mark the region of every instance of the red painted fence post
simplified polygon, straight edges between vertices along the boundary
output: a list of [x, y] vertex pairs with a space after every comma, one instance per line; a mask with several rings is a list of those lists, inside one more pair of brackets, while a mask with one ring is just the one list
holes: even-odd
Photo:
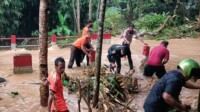
[[90, 65], [93, 66], [95, 65], [95, 57], [96, 51], [94, 50], [92, 51], [90, 51], [91, 56], [89, 60]]
[[146, 58], [150, 57], [149, 56], [150, 50], [150, 46], [146, 45], [143, 47], [143, 54], [145, 57]]
[[11, 50], [16, 50], [16, 35], [11, 35]]
[[104, 33], [103, 36], [103, 43], [107, 44], [111, 44], [111, 37], [112, 35], [108, 33]]
[[57, 38], [55, 34], [53, 34], [51, 40], [51, 45], [56, 45]]
[[13, 57], [13, 61], [14, 69], [13, 70], [14, 74], [28, 73], [32, 73], [33, 72], [32, 65], [32, 58], [31, 54], [27, 53], [17, 53], [19, 54], [15, 54]]

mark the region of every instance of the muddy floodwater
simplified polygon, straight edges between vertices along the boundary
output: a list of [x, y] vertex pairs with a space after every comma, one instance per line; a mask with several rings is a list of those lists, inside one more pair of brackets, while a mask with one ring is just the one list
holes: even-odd
[[[17, 49], [16, 51], [6, 50], [0, 50], [0, 77], [5, 79], [8, 81], [5, 83], [0, 83], [0, 112], [46, 112], [47, 108], [39, 106], [39, 97], [40, 99], [39, 90], [39, 50], [33, 50]], [[200, 63], [200, 38], [195, 39], [173, 39], [169, 40], [169, 44], [168, 48], [170, 52], [170, 59], [166, 66], [167, 71], [173, 70], [177, 65], [179, 61], [186, 58], [190, 58], [194, 59]], [[30, 53], [32, 56], [32, 61], [33, 73], [19, 74], [13, 74], [13, 56], [17, 53]], [[142, 72], [138, 68], [140, 61], [145, 57], [142, 55], [143, 45], [139, 40], [134, 40], [131, 45], [132, 57], [134, 65], [136, 69], [134, 76], [138, 78], [139, 87], [142, 88], [147, 84], [147, 81], [143, 80]], [[61, 49], [55, 46], [49, 48], [48, 55], [48, 66], [49, 74], [54, 68], [54, 60], [60, 56], [64, 58], [66, 62], [66, 67], [69, 61], [70, 51], [70, 47]], [[193, 110], [197, 109], [198, 90], [190, 90], [183, 87], [180, 97], [183, 103], [191, 104]], [[146, 97], [150, 89], [150, 88], [146, 89], [142, 89], [139, 93], [134, 95], [134, 99], [130, 105], [134, 106], [137, 112], [143, 112], [143, 104]], [[76, 95], [68, 95], [67, 90], [65, 90], [64, 94], [69, 107], [71, 112], [78, 112], [77, 107], [77, 100]], [[108, 64], [108, 61], [106, 57], [108, 48], [112, 44], [117, 44], [115, 43], [121, 44], [122, 40], [118, 37], [113, 37], [110, 44], [104, 44], [102, 54], [102, 64]], [[75, 64], [73, 69], [70, 70], [66, 68], [66, 72], [69, 76], [76, 77], [85, 77], [80, 75], [81, 68], [76, 68]], [[127, 71], [128, 71], [129, 67], [127, 65], [127, 59], [123, 57], [122, 62], [122, 74]], [[149, 40], [144, 40], [152, 48], [157, 45], [159, 45], [161, 41]], [[82, 104], [82, 112], [87, 112], [87, 107], [83, 101]], [[19, 94], [17, 95], [13, 95], [12, 92]], [[156, 77], [154, 81], [156, 81]]]

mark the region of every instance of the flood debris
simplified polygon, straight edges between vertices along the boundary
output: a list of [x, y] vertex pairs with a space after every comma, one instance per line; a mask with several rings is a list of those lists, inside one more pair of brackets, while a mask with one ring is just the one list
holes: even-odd
[[6, 82], [6, 79], [0, 77], [0, 83]]
[[9, 94], [13, 97], [11, 98], [14, 98], [20, 94], [17, 92], [12, 92]]
[[[110, 72], [107, 71], [108, 66], [104, 65], [101, 69], [100, 84], [100, 89], [99, 102], [97, 106], [99, 110], [104, 110], [104, 112], [108, 112], [113, 111], [122, 112], [129, 111], [134, 112], [137, 110], [133, 107], [129, 106], [134, 99], [134, 94], [138, 93], [139, 91], [138, 85], [137, 78], [133, 77], [133, 75], [134, 71], [128, 72], [123, 75]], [[90, 105], [94, 102], [92, 102], [93, 95], [94, 97], [95, 77], [95, 72], [94, 68], [90, 67], [89, 68], [85, 68], [82, 73], [87, 77], [85, 78], [78, 78], [72, 79], [69, 83], [69, 93], [77, 93], [78, 99], [78, 104], [79, 112], [80, 112], [81, 108], [81, 107], [80, 103], [82, 99], [84, 100], [88, 107], [89, 112], [93, 111]]]

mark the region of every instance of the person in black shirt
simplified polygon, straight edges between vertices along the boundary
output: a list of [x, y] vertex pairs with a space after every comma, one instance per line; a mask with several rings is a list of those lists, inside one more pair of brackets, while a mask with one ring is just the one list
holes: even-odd
[[114, 71], [115, 65], [116, 67], [115, 63], [117, 64], [117, 68], [116, 72], [119, 73], [120, 73], [121, 69], [121, 57], [127, 56], [128, 57], [129, 67], [130, 65], [130, 70], [134, 69], [133, 68], [133, 65], [131, 55], [130, 49], [128, 45], [123, 45], [116, 44], [112, 45], [108, 50], [108, 54], [107, 57], [110, 63], [110, 71]]
[[155, 83], [146, 99], [144, 104], [144, 108], [145, 112], [168, 112], [171, 107], [175, 107], [177, 110], [181, 112], [188, 111], [190, 107], [189, 105], [181, 104], [179, 102], [179, 95], [183, 86], [192, 89], [200, 89], [200, 85], [192, 83], [193, 82], [187, 81], [192, 77], [200, 78], [200, 67], [198, 63], [192, 59], [185, 59], [180, 62], [177, 67], [178, 69], [171, 71], [165, 74], [159, 81]]

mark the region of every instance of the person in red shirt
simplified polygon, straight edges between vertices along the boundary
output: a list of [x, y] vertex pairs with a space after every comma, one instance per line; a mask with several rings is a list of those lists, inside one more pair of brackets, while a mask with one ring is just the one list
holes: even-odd
[[47, 79], [45, 77], [44, 83], [45, 85], [49, 85], [50, 86], [50, 90], [48, 102], [48, 111], [51, 112], [69, 112], [66, 102], [63, 95], [63, 83], [61, 77], [61, 76], [64, 72], [65, 68], [65, 60], [61, 57], [60, 57], [55, 60], [55, 71], [54, 71], [49, 75]]
[[[82, 57], [81, 57], [84, 52], [88, 57], [91, 57], [90, 53], [89, 52], [89, 51], [94, 49], [90, 42], [90, 39], [92, 35], [92, 31], [90, 30], [89, 29], [87, 33], [84, 37], [83, 35], [82, 37], [77, 39], [73, 44], [71, 48], [70, 61], [69, 59], [68, 68], [71, 69], [72, 67], [75, 59], [76, 60], [76, 64], [79, 68], [80, 66], [80, 65]], [[90, 49], [89, 49], [85, 46], [90, 46]]]
[[166, 73], [165, 67], [164, 65], [168, 62], [169, 58], [169, 49], [168, 51], [167, 47], [169, 43], [170, 42], [163, 40], [165, 41], [162, 41], [160, 45], [155, 47], [151, 50], [150, 55], [147, 61], [147, 64], [144, 69], [144, 73], [143, 75], [148, 77], [152, 77], [153, 74], [156, 73], [156, 75], [159, 79], [160, 78]]

